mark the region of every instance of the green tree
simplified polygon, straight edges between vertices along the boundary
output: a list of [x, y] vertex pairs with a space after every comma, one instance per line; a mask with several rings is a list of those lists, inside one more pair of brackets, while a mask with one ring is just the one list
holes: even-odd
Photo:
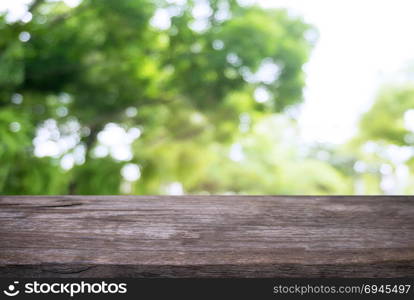
[[[302, 67], [308, 58], [313, 42], [307, 38], [314, 29], [298, 18], [291, 17], [284, 10], [266, 10], [256, 6], [242, 6], [233, 0], [192, 1], [185, 2], [137, 0], [105, 1], [85, 0], [75, 7], [69, 7], [62, 2], [34, 0], [29, 8], [32, 17], [30, 21], [7, 22], [6, 16], [0, 16], [0, 191], [4, 194], [63, 194], [68, 193], [91, 194], [118, 194], [123, 180], [119, 173], [126, 162], [139, 164], [141, 177], [128, 192], [143, 193], [160, 193], [165, 183], [177, 181], [184, 182], [189, 191], [201, 191], [212, 169], [209, 158], [217, 162], [217, 152], [231, 145], [238, 136], [241, 116], [248, 115], [254, 120], [273, 113], [281, 113], [286, 109], [302, 101], [302, 89], [304, 82]], [[133, 129], [142, 135], [133, 143], [133, 157], [121, 160], [113, 156], [97, 155], [100, 146], [99, 135], [106, 127], [114, 123], [127, 131]], [[75, 160], [75, 166], [66, 171], [61, 167], [63, 160]], [[236, 192], [244, 190], [230, 186], [211, 188], [212, 192], [221, 192], [228, 188]], [[42, 145], [49, 145], [48, 154], [35, 154]], [[247, 188], [247, 192], [260, 192], [260, 188], [254, 189]], [[321, 168], [310, 164], [302, 168]], [[263, 188], [264, 193], [276, 190]], [[287, 180], [293, 180], [294, 173]]]
[[360, 128], [358, 136], [348, 145], [348, 151], [353, 153], [358, 160], [356, 166], [363, 192], [368, 193], [394, 193], [409, 194], [414, 192], [414, 148], [414, 86], [410, 83], [383, 86], [379, 93], [371, 109], [362, 116], [360, 123]]

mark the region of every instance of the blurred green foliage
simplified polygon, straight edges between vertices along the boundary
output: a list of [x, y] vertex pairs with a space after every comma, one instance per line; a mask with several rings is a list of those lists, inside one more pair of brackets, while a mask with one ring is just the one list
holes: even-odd
[[[413, 145], [403, 124], [404, 113], [414, 106], [412, 89], [397, 89], [384, 92], [372, 109], [361, 121], [361, 134], [348, 144], [338, 148], [324, 145], [310, 147], [299, 144], [295, 121], [289, 115], [289, 111], [301, 102], [304, 83], [303, 65], [307, 60], [317, 35], [315, 28], [281, 10], [273, 10], [241, 5], [235, 0], [186, 1], [114, 0], [83, 0], [77, 7], [68, 7], [64, 2], [35, 0], [28, 6], [32, 18], [28, 21], [8, 22], [6, 16], [0, 16], [0, 194], [159, 194], [175, 192], [170, 188], [179, 186], [185, 193], [304, 194], [350, 194], [358, 191], [357, 185], [363, 185], [363, 193], [381, 193], [381, 165], [391, 162], [373, 153], [366, 154], [363, 149], [368, 142], [384, 145]], [[363, 160], [372, 171], [360, 173], [354, 165]]]
[[360, 123], [359, 133], [347, 146], [348, 151], [360, 160], [357, 166], [361, 188], [360, 192], [372, 194], [383, 193], [414, 194], [414, 84], [407, 82], [408, 83], [387, 85], [382, 88], [370, 110], [365, 113], [362, 117]]

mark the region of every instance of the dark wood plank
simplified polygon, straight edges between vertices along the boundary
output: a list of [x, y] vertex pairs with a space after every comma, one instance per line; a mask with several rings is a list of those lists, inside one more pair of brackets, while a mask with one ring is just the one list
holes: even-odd
[[414, 277], [414, 197], [392, 196], [353, 197], [335, 196], [325, 197], [311, 196], [86, 196], [0, 196], [0, 277], [27, 276], [32, 277], [273, 277]]

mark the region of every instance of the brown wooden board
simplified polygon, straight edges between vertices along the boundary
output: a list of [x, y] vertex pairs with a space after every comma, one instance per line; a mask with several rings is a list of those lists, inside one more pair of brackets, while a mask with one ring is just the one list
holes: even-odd
[[414, 197], [404, 196], [175, 196], [0, 196], [0, 277], [242, 277], [414, 277]]

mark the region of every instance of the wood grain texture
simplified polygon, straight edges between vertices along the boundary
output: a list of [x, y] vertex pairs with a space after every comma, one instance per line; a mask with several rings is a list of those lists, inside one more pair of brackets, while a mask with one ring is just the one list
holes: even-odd
[[0, 277], [243, 277], [414, 277], [414, 197], [394, 196], [353, 197], [335, 196], [323, 197], [313, 196], [151, 196], [0, 196]]

